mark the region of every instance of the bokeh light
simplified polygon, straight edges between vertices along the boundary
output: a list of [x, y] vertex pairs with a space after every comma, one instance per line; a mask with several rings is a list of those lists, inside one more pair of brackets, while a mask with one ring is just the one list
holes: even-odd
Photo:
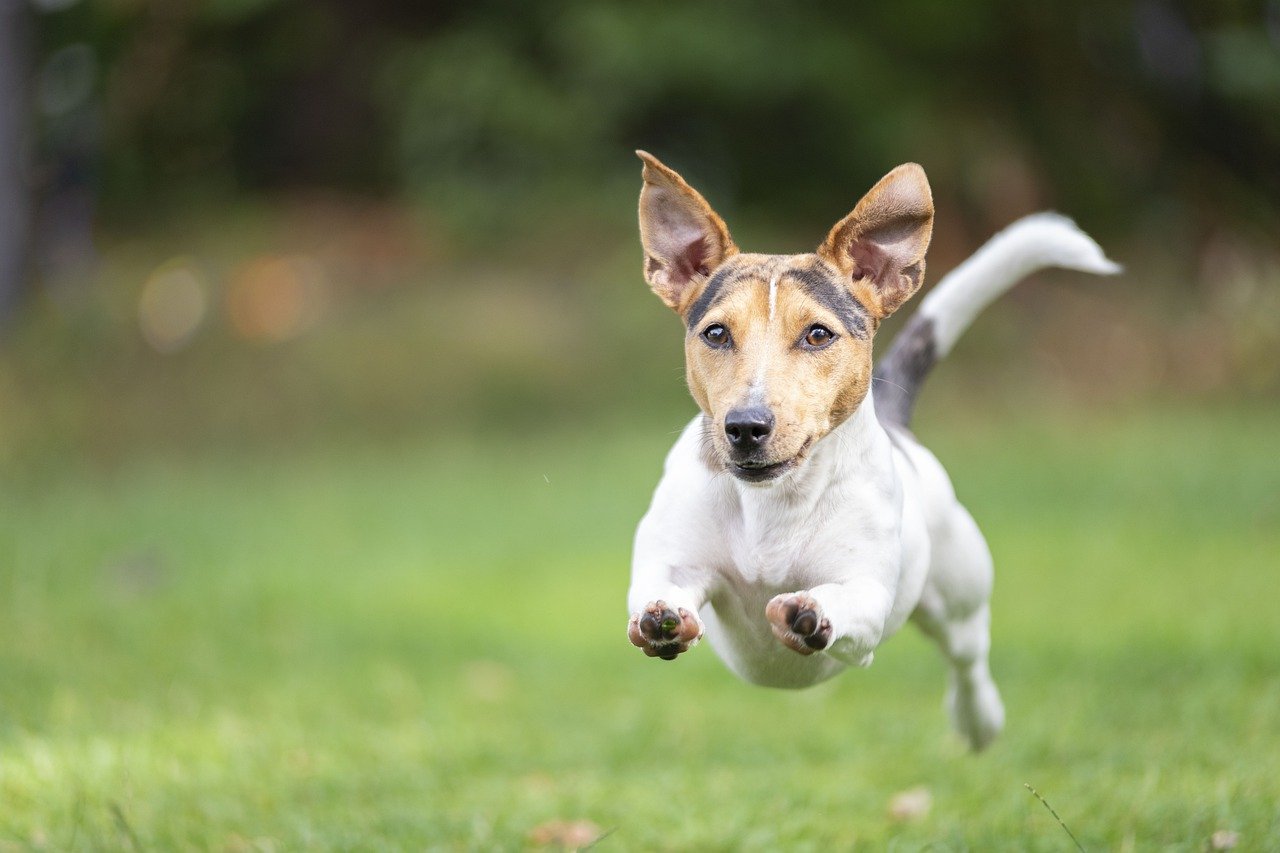
[[184, 348], [192, 339], [204, 321], [207, 311], [207, 285], [203, 275], [190, 258], [180, 257], [166, 262], [156, 269], [145, 282], [138, 302], [138, 321], [143, 338], [159, 353], [171, 353]]
[[327, 278], [323, 266], [312, 257], [301, 255], [267, 255], [252, 259], [240, 267], [233, 276], [228, 289], [226, 307], [232, 327], [237, 334], [246, 339], [267, 342], [280, 342], [295, 337], [313, 325], [322, 315], [327, 298]]

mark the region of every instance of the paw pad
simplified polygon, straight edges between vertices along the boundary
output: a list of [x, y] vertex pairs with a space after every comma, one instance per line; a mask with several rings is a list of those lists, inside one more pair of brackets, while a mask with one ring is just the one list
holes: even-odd
[[770, 601], [766, 608], [766, 616], [776, 637], [791, 649], [805, 655], [826, 649], [831, 641], [832, 629], [829, 620], [825, 618], [817, 601], [805, 593], [779, 595]]
[[695, 644], [702, 634], [702, 626], [696, 615], [685, 608], [672, 609], [663, 600], [649, 603], [644, 610], [632, 616], [628, 626], [628, 637], [631, 643], [641, 649], [648, 656], [671, 661]]

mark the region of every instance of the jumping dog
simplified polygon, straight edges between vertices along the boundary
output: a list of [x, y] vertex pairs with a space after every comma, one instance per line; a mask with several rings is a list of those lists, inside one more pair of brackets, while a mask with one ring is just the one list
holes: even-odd
[[645, 279], [658, 297], [684, 320], [687, 385], [701, 410], [670, 450], [655, 496], [636, 533], [629, 598], [629, 641], [650, 656], [672, 661], [706, 636], [730, 670], [751, 683], [789, 689], [817, 684], [849, 666], [868, 666], [879, 645], [911, 618], [939, 647], [951, 665], [946, 704], [953, 725], [975, 751], [987, 745], [1003, 727], [1004, 709], [988, 666], [992, 561], [986, 542], [939, 462], [908, 429], [922, 381], [984, 307], [1029, 273], [1050, 265], [1106, 275], [1120, 270], [1091, 239], [1061, 215], [1039, 214], [1017, 221], [934, 287], [873, 372], [871, 342], [880, 324], [921, 287], [934, 214], [930, 186], [920, 165], [902, 164], [883, 177], [810, 255], [745, 254], [736, 247], [723, 220], [681, 176], [642, 150], [643, 169], [639, 213]]

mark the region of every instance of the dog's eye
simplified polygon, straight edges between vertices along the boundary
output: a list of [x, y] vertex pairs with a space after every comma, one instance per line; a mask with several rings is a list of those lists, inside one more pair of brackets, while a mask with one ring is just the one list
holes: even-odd
[[830, 344], [835, 338], [834, 332], [821, 325], [815, 324], [808, 330], [804, 339], [805, 343], [810, 347], [817, 349], [822, 348]]
[[702, 337], [708, 344], [714, 348], [724, 348], [728, 346], [731, 340], [727, 328], [720, 324], [710, 324], [702, 333]]

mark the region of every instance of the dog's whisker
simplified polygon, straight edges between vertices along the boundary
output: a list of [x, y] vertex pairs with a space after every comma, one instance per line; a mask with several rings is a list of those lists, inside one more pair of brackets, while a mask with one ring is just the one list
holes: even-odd
[[872, 380], [873, 385], [877, 383], [890, 386], [898, 389], [906, 393], [911, 393], [910, 389], [882, 377], [874, 376]]

